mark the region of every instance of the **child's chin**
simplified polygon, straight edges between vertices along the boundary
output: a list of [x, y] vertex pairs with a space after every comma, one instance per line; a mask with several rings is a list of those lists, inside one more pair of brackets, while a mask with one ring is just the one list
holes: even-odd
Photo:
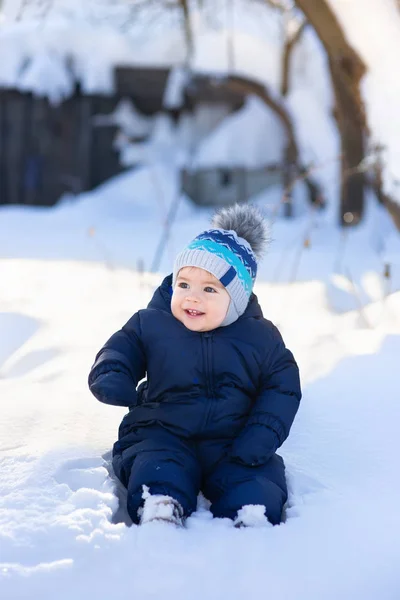
[[207, 323], [205, 323], [203, 318], [196, 318], [192, 319], [185, 316], [182, 320], [183, 323], [186, 327], [187, 328], [192, 331], [196, 331], [200, 332], [208, 330]]
[[183, 322], [187, 329], [188, 329], [195, 332], [205, 332], [212, 331], [218, 327], [220, 326], [218, 325], [213, 325], [211, 326], [204, 323], [199, 323], [191, 321], [189, 322], [185, 321]]
[[205, 331], [206, 329], [206, 327], [204, 323], [202, 323], [186, 319], [185, 319], [184, 323], [187, 328], [193, 331]]

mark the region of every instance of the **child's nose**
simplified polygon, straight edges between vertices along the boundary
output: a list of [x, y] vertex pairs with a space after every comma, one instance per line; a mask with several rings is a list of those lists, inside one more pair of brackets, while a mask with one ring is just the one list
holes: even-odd
[[199, 301], [199, 297], [195, 292], [191, 292], [186, 295], [186, 300], [191, 301], [197, 302]]

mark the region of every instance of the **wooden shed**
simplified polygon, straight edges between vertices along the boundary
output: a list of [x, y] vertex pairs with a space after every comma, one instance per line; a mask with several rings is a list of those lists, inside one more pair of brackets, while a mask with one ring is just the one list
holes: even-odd
[[90, 189], [120, 171], [118, 156], [112, 145], [116, 127], [93, 127], [92, 118], [96, 113], [112, 111], [116, 103], [114, 98], [82, 96], [79, 92], [58, 106], [53, 106], [44, 98], [40, 98], [14, 90], [2, 90], [0, 94], [0, 204], [53, 205], [64, 192], [78, 193]]
[[137, 109], [145, 115], [153, 115], [162, 111], [168, 112], [178, 119], [181, 111], [192, 110], [197, 102], [226, 103], [231, 111], [243, 106], [244, 96], [236, 93], [228, 94], [213, 83], [212, 77], [194, 75], [185, 90], [183, 105], [176, 109], [165, 109], [163, 101], [170, 70], [166, 68], [143, 68], [121, 67], [115, 69], [115, 92], [114, 96], [84, 95], [77, 85], [74, 95], [55, 107], [48, 100], [18, 90], [0, 89], [0, 204], [54, 205], [65, 192], [76, 194], [93, 188], [122, 171], [118, 151], [113, 145], [118, 128], [113, 123], [97, 126], [95, 116], [111, 114], [123, 97], [132, 100]]

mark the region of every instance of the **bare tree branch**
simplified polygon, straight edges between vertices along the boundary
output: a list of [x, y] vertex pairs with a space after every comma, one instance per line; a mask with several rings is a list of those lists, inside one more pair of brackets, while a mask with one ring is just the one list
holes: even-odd
[[189, 62], [192, 56], [194, 48], [193, 33], [191, 25], [189, 8], [187, 0], [178, 0], [178, 4], [182, 12], [183, 20], [183, 25], [184, 29], [187, 48], [187, 61]]
[[308, 24], [307, 20], [304, 19], [293, 34], [287, 39], [285, 44], [283, 56], [282, 75], [280, 90], [282, 96], [286, 96], [288, 92], [289, 86], [290, 61], [293, 50], [300, 39], [304, 31]]
[[42, 23], [46, 20], [49, 15], [51, 10], [52, 10], [54, 4], [54, 0], [44, 0], [43, 5], [42, 11], [40, 17]]
[[22, 0], [21, 4], [20, 5], [19, 10], [16, 16], [16, 21], [20, 21], [22, 18], [26, 8], [29, 6], [29, 0]]
[[284, 13], [293, 8], [293, 2], [290, 0], [264, 0], [264, 3], [271, 7], [272, 8], [279, 10]]

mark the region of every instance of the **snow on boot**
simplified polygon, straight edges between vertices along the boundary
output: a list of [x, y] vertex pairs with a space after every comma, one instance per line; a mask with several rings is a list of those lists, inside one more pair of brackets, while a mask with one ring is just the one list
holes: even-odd
[[162, 495], [148, 495], [145, 499], [144, 504], [140, 511], [140, 524], [143, 525], [143, 524], [155, 521], [161, 521], [173, 524], [178, 527], [183, 527], [183, 510], [179, 502], [170, 496]]
[[234, 527], [238, 528], [245, 527], [270, 527], [274, 526], [270, 523], [265, 515], [265, 506], [261, 505], [245, 505], [238, 511], [236, 519], [234, 521]]

